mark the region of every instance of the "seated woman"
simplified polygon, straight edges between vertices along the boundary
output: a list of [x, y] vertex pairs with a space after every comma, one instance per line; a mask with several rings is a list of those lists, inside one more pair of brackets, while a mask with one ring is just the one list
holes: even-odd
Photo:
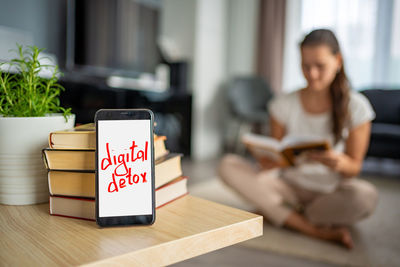
[[308, 34], [300, 44], [303, 73], [308, 85], [300, 90], [275, 98], [269, 106], [271, 116], [270, 123], [272, 137], [280, 140], [287, 135], [311, 135], [330, 140], [333, 149], [325, 151], [313, 151], [306, 154], [308, 162], [323, 168], [327, 175], [338, 175], [340, 180], [333, 192], [319, 192], [306, 189], [295, 183], [297, 178], [309, 175], [299, 166], [281, 169], [279, 177], [271, 174], [270, 169], [281, 166], [267, 158], [258, 158], [259, 166], [255, 166], [240, 156], [226, 155], [222, 160], [219, 167], [219, 173], [222, 180], [258, 207], [260, 211], [273, 225], [290, 227], [312, 237], [338, 242], [350, 249], [353, 245], [352, 237], [347, 227], [368, 216], [373, 212], [377, 203], [377, 191], [373, 185], [356, 177], [360, 172], [369, 141], [371, 122], [375, 115], [367, 99], [359, 93], [351, 90], [343, 65], [343, 60], [338, 41], [331, 30], [319, 29]]

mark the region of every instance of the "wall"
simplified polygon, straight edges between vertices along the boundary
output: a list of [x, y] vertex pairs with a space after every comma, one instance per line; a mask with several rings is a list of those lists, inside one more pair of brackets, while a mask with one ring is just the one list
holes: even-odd
[[221, 101], [222, 101], [220, 93], [222, 84], [225, 80], [227, 75], [226, 60], [227, 30], [227, 0], [203, 0], [197, 1], [196, 14], [196, 26], [195, 30], [196, 38], [195, 45], [194, 70], [193, 77], [194, 83], [193, 100], [194, 98], [193, 109], [194, 118], [193, 129], [193, 155], [195, 159], [203, 159], [212, 157], [220, 152], [222, 139], [221, 132]]
[[250, 0], [246, 1], [238, 0], [163, 0], [163, 13], [161, 31], [163, 36], [173, 41], [179, 49], [178, 56], [189, 60], [192, 64], [190, 86], [193, 93], [193, 102], [192, 149], [194, 159], [202, 159], [213, 158], [219, 155], [222, 151], [225, 124], [228, 117], [225, 97], [223, 89], [227, 82], [235, 76], [240, 75], [250, 75], [255, 73], [255, 53], [258, 12], [257, 8], [259, 0]]
[[259, 3], [259, 0], [229, 0], [228, 5], [228, 32], [227, 53], [228, 53], [227, 60], [227, 70], [229, 78], [239, 75], [251, 75], [256, 73], [256, 53], [255, 53], [257, 46], [257, 29], [259, 13], [258, 7]]
[[[65, 1], [59, 0], [1, 0], [0, 17], [0, 26], [4, 26], [15, 29], [19, 32], [21, 31], [32, 37], [28, 38], [25, 38], [25, 40], [33, 39], [33, 42], [27, 44], [33, 44], [41, 48], [46, 48], [45, 52], [55, 54], [59, 57], [59, 61], [63, 61], [65, 56], [65, 20], [64, 11]], [[5, 50], [4, 46], [0, 46], [2, 50]], [[0, 53], [4, 53], [6, 51], [0, 51]]]
[[191, 91], [193, 87], [192, 70], [192, 66], [194, 55], [195, 25], [195, 21], [196, 1], [192, 0], [163, 0], [161, 2], [162, 8], [160, 24], [160, 38], [168, 43], [169, 47], [172, 51], [174, 57], [173, 60], [181, 61], [180, 60], [189, 62], [188, 90]]
[[195, 21], [196, 1], [190, 0], [164, 0], [160, 3], [162, 4], [161, 23], [160, 27], [161, 37], [165, 37], [173, 42], [176, 47], [177, 51], [178, 60], [192, 60], [194, 53], [194, 39]]
[[285, 39], [283, 71], [283, 79], [282, 84], [283, 92], [288, 92], [293, 91], [305, 86], [306, 84], [301, 71], [301, 62], [299, 50], [298, 45], [301, 40], [302, 36], [301, 29], [300, 30], [301, 19], [299, 10], [301, 9], [301, 1], [295, 0], [287, 0], [286, 6], [285, 29]]

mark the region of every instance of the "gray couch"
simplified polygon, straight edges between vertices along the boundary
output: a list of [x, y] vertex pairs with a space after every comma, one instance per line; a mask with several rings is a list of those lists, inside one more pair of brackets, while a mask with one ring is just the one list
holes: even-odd
[[371, 137], [369, 149], [368, 148], [367, 156], [386, 158], [400, 159], [400, 87], [398, 90], [390, 89], [370, 89], [361, 91], [370, 101], [376, 114], [376, 118], [372, 123]]

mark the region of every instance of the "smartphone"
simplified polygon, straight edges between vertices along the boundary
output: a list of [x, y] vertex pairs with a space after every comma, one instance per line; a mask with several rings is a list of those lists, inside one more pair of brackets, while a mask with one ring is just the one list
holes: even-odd
[[149, 225], [155, 222], [155, 203], [153, 129], [154, 116], [151, 110], [145, 109], [102, 109], [97, 111], [95, 115], [96, 133], [96, 212], [96, 223], [101, 227], [127, 225]]

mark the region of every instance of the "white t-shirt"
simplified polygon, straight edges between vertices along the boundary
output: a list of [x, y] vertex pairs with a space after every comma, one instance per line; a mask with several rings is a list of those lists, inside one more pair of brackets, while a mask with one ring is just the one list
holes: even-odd
[[[296, 91], [285, 95], [281, 95], [273, 99], [269, 105], [269, 111], [272, 117], [284, 126], [288, 136], [314, 136], [319, 139], [328, 139], [332, 145], [334, 142], [334, 136], [332, 132], [331, 119], [331, 113], [327, 112], [318, 114], [311, 114], [304, 110], [300, 98], [300, 91]], [[339, 176], [323, 165], [318, 163], [312, 164], [303, 164], [297, 167], [294, 167], [283, 170], [282, 175], [290, 181], [298, 184], [298, 180], [305, 180], [307, 184], [311, 180], [319, 181], [328, 180], [332, 185], [322, 190], [311, 185], [300, 185], [312, 190], [327, 192], [333, 191], [338, 182]], [[350, 91], [349, 108], [350, 120], [343, 130], [343, 139], [334, 146], [334, 151], [343, 152], [345, 148], [345, 141], [350, 130], [366, 122], [374, 119], [375, 114], [367, 98], [359, 92]]]

